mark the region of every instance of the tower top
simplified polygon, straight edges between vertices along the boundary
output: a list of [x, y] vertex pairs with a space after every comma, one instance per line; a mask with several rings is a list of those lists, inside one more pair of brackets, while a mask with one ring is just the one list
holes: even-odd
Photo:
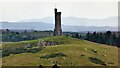
[[54, 9], [55, 13], [57, 13], [57, 8]]

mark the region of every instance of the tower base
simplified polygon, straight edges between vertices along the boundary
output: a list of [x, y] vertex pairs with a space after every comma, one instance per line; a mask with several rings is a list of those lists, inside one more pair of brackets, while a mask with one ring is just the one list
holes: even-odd
[[57, 36], [60, 35], [58, 36], [62, 35], [62, 29], [58, 30], [54, 29], [54, 36]]

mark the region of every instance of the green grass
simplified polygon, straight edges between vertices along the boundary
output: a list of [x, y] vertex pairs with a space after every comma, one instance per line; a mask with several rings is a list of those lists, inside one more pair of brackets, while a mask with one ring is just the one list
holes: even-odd
[[60, 57], [67, 56], [63, 53], [51, 53], [53, 54], [44, 55], [46, 56], [42, 56], [39, 58], [48, 59], [58, 57]]
[[[13, 55], [12, 53], [10, 56], [5, 57], [2, 59], [4, 67], [5, 66], [37, 66], [41, 65], [46, 66], [51, 66], [55, 64], [57, 64], [61, 66], [101, 66], [101, 64], [98, 64], [91, 62], [92, 61], [88, 58], [91, 57], [96, 58], [100, 60], [106, 64], [108, 66], [117, 66], [118, 64], [118, 48], [113, 46], [111, 46], [100, 44], [95, 43], [84, 40], [81, 40], [69, 37], [59, 36], [54, 36], [50, 37], [47, 37], [42, 39], [27, 41], [19, 42], [15, 42], [3, 43], [3, 48], [13, 48], [13, 49], [17, 47], [24, 47], [24, 44], [31, 43], [35, 45], [39, 41], [45, 40], [46, 41], [53, 41], [62, 43], [60, 45], [50, 46], [46, 46], [42, 51], [35, 53], [25, 53]], [[39, 57], [44, 56], [52, 54], [56, 54], [57, 53], [65, 53], [63, 54], [67, 56], [63, 56], [57, 57], [46, 59], [41, 58]], [[93, 50], [94, 48], [97, 52], [98, 53], [94, 53]], [[80, 55], [85, 55], [83, 56]], [[111, 63], [113, 64], [110, 64]]]

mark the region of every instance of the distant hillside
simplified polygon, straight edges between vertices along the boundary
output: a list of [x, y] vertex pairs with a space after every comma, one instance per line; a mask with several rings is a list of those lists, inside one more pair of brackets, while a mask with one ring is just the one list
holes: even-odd
[[[18, 22], [20, 23], [16, 22], [17, 23], [13, 22], [15, 23], [10, 22], [8, 23], [2, 23], [2, 27], [0, 29], [14, 29], [18, 30], [16, 29], [21, 30], [43, 30], [41, 31], [48, 30], [53, 30], [54, 28], [54, 24], [43, 23], [39, 22]], [[119, 29], [116, 27], [104, 27], [90, 26], [76, 26], [62, 25], [63, 32], [64, 31], [76, 32], [85, 31], [108, 31], [108, 30], [112, 31], [116, 31]]]
[[[92, 19], [82, 18], [70, 17], [66, 17], [62, 19], [62, 27], [63, 31], [70, 31], [74, 32], [87, 31], [106, 31], [110, 30], [113, 31], [117, 31], [118, 29], [117, 24], [118, 26], [117, 17], [112, 17], [104, 19]], [[34, 19], [24, 20], [17, 22], [1, 22], [0, 24], [3, 26], [1, 27], [0, 28], [1, 29], [21, 29], [36, 30], [53, 30], [54, 28], [54, 18], [50, 17], [46, 17], [48, 18], [38, 19]]]
[[33, 29], [38, 30], [48, 30], [53, 29], [53, 25], [51, 24], [40, 22], [9, 22], [5, 23], [2, 23], [2, 29], [22, 29], [35, 30]]
[[[98, 26], [96, 27], [105, 26], [118, 26], [118, 17], [110, 17], [103, 19], [90, 19], [86, 18], [72, 17], [62, 17], [62, 23], [63, 25], [76, 26]], [[45, 17], [47, 18], [39, 19], [33, 19], [23, 20], [19, 22], [39, 22], [50, 23], [54, 24], [54, 17]]]
[[[6, 49], [10, 50], [10, 49], [14, 51], [15, 52], [17, 50], [19, 54], [14, 53], [9, 56], [3, 57], [2, 62], [3, 60], [3, 66], [37, 66], [41, 65], [46, 66], [51, 66], [55, 64], [58, 64], [60, 66], [117, 66], [118, 64], [118, 48], [113, 46], [109, 46], [101, 44], [99, 44], [91, 42], [85, 40], [81, 40], [69, 37], [59, 36], [50, 36], [52, 37], [41, 38], [43, 39], [29, 41], [15, 42], [11, 42], [1, 43], [3, 44], [3, 48]], [[29, 49], [33, 49], [39, 47], [37, 46], [40, 41], [42, 42], [44, 41], [49, 42], [51, 41], [55, 43], [56, 42], [60, 44], [58, 44], [48, 46], [44, 46], [44, 49], [35, 53], [30, 53], [30, 51], [27, 53], [19, 53], [18, 49], [19, 50], [23, 52], [25, 52], [21, 50], [27, 45], [25, 44], [31, 44], [32, 48], [26, 48]], [[25, 48], [24, 50], [26, 50]]]

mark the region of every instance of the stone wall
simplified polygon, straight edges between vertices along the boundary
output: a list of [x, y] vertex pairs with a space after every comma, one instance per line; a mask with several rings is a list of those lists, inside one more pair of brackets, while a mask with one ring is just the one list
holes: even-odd
[[58, 45], [60, 43], [53, 41], [39, 41], [38, 44], [38, 46], [49, 46]]

